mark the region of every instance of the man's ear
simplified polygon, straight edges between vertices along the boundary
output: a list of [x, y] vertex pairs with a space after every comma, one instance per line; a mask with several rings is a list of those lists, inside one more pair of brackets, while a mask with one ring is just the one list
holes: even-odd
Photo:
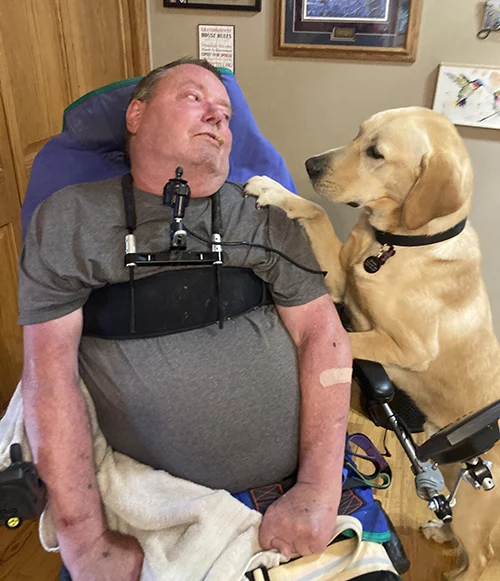
[[142, 101], [135, 99], [130, 102], [130, 103], [127, 109], [126, 114], [126, 126], [128, 131], [132, 134], [136, 133], [140, 124], [143, 112], [145, 108], [146, 104]]
[[454, 213], [465, 203], [469, 194], [463, 172], [468, 171], [468, 167], [459, 167], [444, 155], [439, 153], [424, 154], [421, 163], [421, 173], [407, 197], [402, 208], [402, 223], [408, 230], [417, 230], [432, 220], [441, 217]]

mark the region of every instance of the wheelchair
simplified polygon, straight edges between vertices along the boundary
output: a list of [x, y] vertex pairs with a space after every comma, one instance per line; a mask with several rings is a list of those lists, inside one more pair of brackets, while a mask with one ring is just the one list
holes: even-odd
[[[500, 401], [446, 426], [418, 447], [411, 434], [419, 430], [424, 419], [419, 412], [392, 383], [381, 365], [372, 361], [354, 361], [353, 375], [363, 394], [363, 407], [366, 414], [376, 425], [393, 430], [409, 460], [415, 479], [416, 492], [441, 521], [450, 523], [457, 490], [463, 479], [477, 489], [490, 490], [494, 486], [489, 463], [480, 457], [499, 440]], [[123, 151], [125, 111], [132, 92], [139, 79], [130, 79], [97, 90], [81, 98], [65, 111], [63, 132], [49, 141], [35, 159], [22, 211], [23, 233], [33, 211], [44, 198], [68, 185], [120, 176], [129, 171]], [[237, 102], [231, 122], [234, 139], [230, 160], [231, 171], [228, 180], [243, 183], [256, 174], [267, 174], [293, 192], [297, 192], [283, 159], [260, 133], [241, 91], [233, 76], [224, 73], [223, 78], [232, 102]], [[25, 520], [38, 518], [44, 510], [47, 492], [32, 463], [24, 462], [20, 446], [14, 443], [11, 448], [11, 465], [0, 473], [0, 524], [13, 530]], [[385, 546], [398, 572], [402, 574], [408, 570], [409, 564], [399, 539], [389, 520], [393, 539]], [[439, 469], [439, 464], [462, 463], [455, 485], [449, 494], [444, 494], [444, 480]], [[342, 306], [337, 306], [345, 327], [349, 328], [348, 316]], [[408, 409], [417, 417], [417, 429], [408, 420]], [[406, 410], [401, 410], [401, 401], [406, 404]]]

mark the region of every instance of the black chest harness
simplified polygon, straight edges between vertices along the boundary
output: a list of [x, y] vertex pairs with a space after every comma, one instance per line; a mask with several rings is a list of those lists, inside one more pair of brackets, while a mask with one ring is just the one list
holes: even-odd
[[[185, 252], [185, 247], [175, 242], [184, 228], [178, 214], [182, 215], [188, 200], [173, 196], [177, 203], [174, 221], [171, 226], [171, 250], [154, 254], [136, 252], [135, 244], [136, 214], [132, 178], [128, 173], [121, 179], [127, 230], [124, 267], [129, 269], [130, 278], [128, 282], [112, 284], [93, 290], [83, 308], [83, 335], [118, 340], [161, 336], [204, 327], [218, 322], [221, 329], [223, 321], [248, 312], [272, 301], [267, 284], [246, 268], [224, 266], [221, 247], [222, 233], [219, 192], [212, 196], [212, 252], [198, 253]], [[145, 266], [169, 266], [173, 268], [136, 280], [134, 276], [134, 269]], [[187, 184], [184, 180], [174, 179], [174, 189]], [[164, 203], [168, 197], [167, 184], [164, 195]], [[180, 203], [182, 207], [178, 213]]]

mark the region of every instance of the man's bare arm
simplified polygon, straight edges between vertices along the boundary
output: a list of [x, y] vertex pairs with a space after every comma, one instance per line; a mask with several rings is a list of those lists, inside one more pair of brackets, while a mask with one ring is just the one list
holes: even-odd
[[98, 537], [106, 528], [101, 502], [94, 471], [92, 435], [87, 409], [79, 384], [78, 363], [78, 350], [82, 327], [82, 314], [79, 310], [60, 318], [44, 323], [24, 327], [24, 365], [22, 381], [23, 400], [27, 433], [40, 476], [46, 482], [57, 531], [64, 535], [84, 522], [89, 532], [93, 530]]
[[79, 385], [78, 362], [78, 350], [82, 329], [82, 312], [81, 308], [69, 315], [44, 323], [24, 327], [24, 365], [22, 381], [22, 390], [26, 430], [40, 476], [47, 485], [49, 500], [63, 558], [75, 581], [94, 569], [102, 580], [112, 579], [118, 569], [116, 561], [125, 566], [122, 577], [126, 581], [138, 578], [142, 564], [142, 551], [135, 540], [108, 531], [94, 469], [92, 432], [86, 404]]
[[321, 552], [330, 540], [335, 524], [341, 492], [341, 480], [349, 404], [352, 362], [348, 336], [342, 326], [330, 297], [326, 295], [307, 304], [296, 307], [278, 307], [279, 314], [297, 346], [298, 354], [301, 391], [300, 460], [297, 484], [281, 499], [271, 506], [265, 516], [261, 530], [261, 542], [264, 548], [276, 548], [286, 555], [297, 552], [303, 555]]
[[326, 295], [305, 305], [289, 308], [278, 307], [278, 310], [298, 349], [301, 396], [300, 464], [298, 477], [299, 481], [308, 482], [320, 485], [328, 485], [340, 475], [343, 463], [352, 369], [351, 349], [347, 332], [343, 328], [330, 297]]

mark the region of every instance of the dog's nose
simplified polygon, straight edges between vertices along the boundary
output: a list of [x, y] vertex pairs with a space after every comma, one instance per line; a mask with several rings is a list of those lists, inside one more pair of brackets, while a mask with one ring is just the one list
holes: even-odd
[[306, 160], [305, 164], [306, 168], [308, 174], [311, 179], [319, 177], [323, 171], [325, 167], [325, 158], [322, 154], [321, 156], [315, 156], [310, 158]]

